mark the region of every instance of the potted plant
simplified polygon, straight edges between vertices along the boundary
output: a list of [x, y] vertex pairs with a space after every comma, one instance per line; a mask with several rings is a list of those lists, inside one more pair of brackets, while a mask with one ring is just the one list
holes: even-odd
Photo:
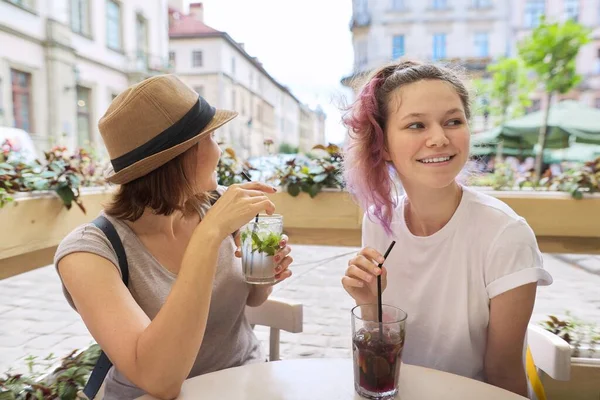
[[102, 167], [99, 161], [92, 156], [87, 150], [79, 149], [70, 155], [65, 147], [55, 146], [49, 151], [44, 153], [45, 160], [28, 163], [21, 159], [17, 151], [13, 151], [11, 142], [7, 140], [2, 146], [2, 152], [0, 152], [0, 207], [14, 200], [15, 193], [27, 193], [43, 191], [54, 191], [63, 202], [65, 207], [69, 210], [74, 202], [85, 214], [85, 209], [80, 197], [80, 187], [103, 186], [103, 180], [101, 175]]
[[568, 311], [563, 319], [550, 314], [547, 319], [540, 323], [545, 329], [557, 335], [570, 344], [572, 351], [570, 381], [559, 381], [542, 377], [545, 390], [548, 398], [557, 399], [581, 400], [597, 398], [600, 391], [598, 384], [600, 380], [600, 353], [597, 348], [600, 341], [600, 328], [595, 324], [585, 322], [573, 316]]
[[[101, 161], [83, 149], [70, 154], [64, 147], [55, 147], [44, 154], [44, 159], [27, 162], [20, 158], [18, 153], [13, 151], [9, 143], [4, 143], [0, 158], [0, 226], [11, 228], [0, 231], [0, 241], [3, 245], [0, 251], [0, 279], [35, 268], [50, 264], [57, 245], [76, 226], [90, 221], [100, 212], [103, 203], [110, 199], [111, 192], [103, 183]], [[73, 204], [77, 205], [76, 210], [71, 210]]]
[[600, 353], [597, 348], [600, 343], [600, 329], [596, 324], [587, 322], [575, 317], [567, 310], [565, 319], [560, 319], [553, 315], [549, 315], [547, 320], [541, 322], [540, 325], [545, 329], [560, 337], [568, 343], [572, 349], [572, 356], [575, 358], [595, 358], [600, 359]]
[[330, 143], [327, 147], [320, 145], [314, 146], [308, 156], [307, 161], [301, 161], [297, 158], [290, 160], [283, 167], [278, 169], [277, 172], [280, 184], [289, 194], [295, 197], [302, 192], [307, 193], [312, 199], [325, 188], [341, 190], [344, 186], [341, 174], [342, 156], [339, 147]]
[[58, 365], [53, 364], [55, 357], [51, 354], [42, 360], [32, 357], [26, 359], [27, 373], [12, 373], [9, 369], [0, 380], [0, 400], [48, 400], [52, 399], [71, 400], [86, 398], [80, 392], [84, 387], [92, 370], [96, 363], [100, 354], [100, 347], [95, 344], [80, 352], [75, 350], [62, 359]]
[[248, 162], [237, 157], [235, 150], [229, 147], [222, 151], [223, 152], [219, 160], [217, 168], [218, 182], [220, 185], [229, 186], [233, 184], [241, 183], [245, 181], [244, 174], [248, 175], [253, 168]]

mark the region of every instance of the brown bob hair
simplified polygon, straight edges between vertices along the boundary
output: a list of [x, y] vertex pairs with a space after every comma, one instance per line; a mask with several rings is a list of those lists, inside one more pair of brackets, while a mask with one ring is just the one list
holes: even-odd
[[177, 210], [186, 214], [203, 211], [219, 197], [217, 192], [210, 192], [198, 193], [195, 187], [195, 173], [197, 162], [197, 156], [198, 144], [183, 153], [151, 172], [137, 179], [119, 186], [110, 203], [106, 205], [104, 210], [106, 214], [121, 220], [135, 221], [141, 217], [145, 210], [149, 208], [157, 215], [170, 215]]

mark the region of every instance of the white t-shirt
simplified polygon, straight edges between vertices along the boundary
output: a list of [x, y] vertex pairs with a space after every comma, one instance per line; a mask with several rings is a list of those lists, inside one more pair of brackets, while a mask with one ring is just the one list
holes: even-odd
[[427, 237], [414, 236], [407, 228], [404, 218], [404, 196], [400, 202], [392, 221], [393, 238], [389, 237], [378, 223], [364, 217], [362, 230], [363, 246], [371, 246], [383, 254], [393, 239], [396, 243], [384, 264], [388, 271], [388, 283], [383, 295], [383, 302], [401, 308], [408, 313], [406, 341], [403, 353], [403, 362], [449, 372], [483, 381], [484, 358], [486, 347], [490, 299], [500, 294], [528, 283], [537, 282], [542, 285], [552, 284], [552, 276], [542, 268], [542, 258], [533, 232], [526, 221], [500, 200], [464, 186], [463, 195], [459, 206], [449, 222], [439, 231]]

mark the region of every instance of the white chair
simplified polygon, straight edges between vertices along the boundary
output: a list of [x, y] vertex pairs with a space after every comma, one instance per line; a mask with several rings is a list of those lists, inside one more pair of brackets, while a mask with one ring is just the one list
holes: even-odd
[[533, 393], [531, 397], [540, 400], [546, 400], [546, 397], [541, 378], [544, 374], [555, 380], [566, 381], [570, 380], [571, 358], [571, 347], [565, 340], [537, 325], [533, 324], [528, 324], [527, 337], [528, 352], [526, 360], [526, 368], [529, 382]]
[[249, 322], [253, 327], [256, 325], [266, 326], [270, 328], [269, 348], [269, 361], [276, 361], [280, 359], [279, 347], [280, 345], [280, 331], [283, 330], [293, 333], [300, 333], [303, 329], [303, 304], [276, 298], [269, 298], [265, 303], [258, 307], [246, 307], [246, 316]]

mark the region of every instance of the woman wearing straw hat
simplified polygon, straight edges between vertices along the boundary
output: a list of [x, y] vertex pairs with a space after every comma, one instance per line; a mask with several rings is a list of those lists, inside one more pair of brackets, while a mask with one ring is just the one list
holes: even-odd
[[[112, 201], [101, 214], [115, 229], [124, 251], [120, 252], [111, 234], [91, 223], [78, 227], [62, 241], [54, 258], [67, 300], [78, 311], [89, 330], [113, 364], [105, 381], [105, 399], [133, 399], [147, 392], [159, 398], [175, 398], [187, 377], [235, 366], [265, 360], [260, 344], [244, 316], [245, 305], [258, 306], [271, 294], [271, 286], [245, 284], [239, 258], [238, 240], [231, 235], [260, 212], [274, 213], [274, 205], [265, 194], [276, 192], [273, 187], [257, 182], [233, 185], [226, 190], [217, 189], [216, 168], [221, 152], [212, 135], [215, 130], [235, 117], [237, 112], [216, 109], [174, 75], [164, 75], [148, 79], [127, 89], [114, 100], [99, 123], [99, 129], [111, 159], [112, 170], [106, 180], [119, 186]], [[278, 282], [290, 276], [290, 249], [284, 236], [278, 255]], [[128, 285], [124, 284], [123, 261], [125, 257], [129, 275]], [[89, 383], [97, 379], [95, 370]]]

